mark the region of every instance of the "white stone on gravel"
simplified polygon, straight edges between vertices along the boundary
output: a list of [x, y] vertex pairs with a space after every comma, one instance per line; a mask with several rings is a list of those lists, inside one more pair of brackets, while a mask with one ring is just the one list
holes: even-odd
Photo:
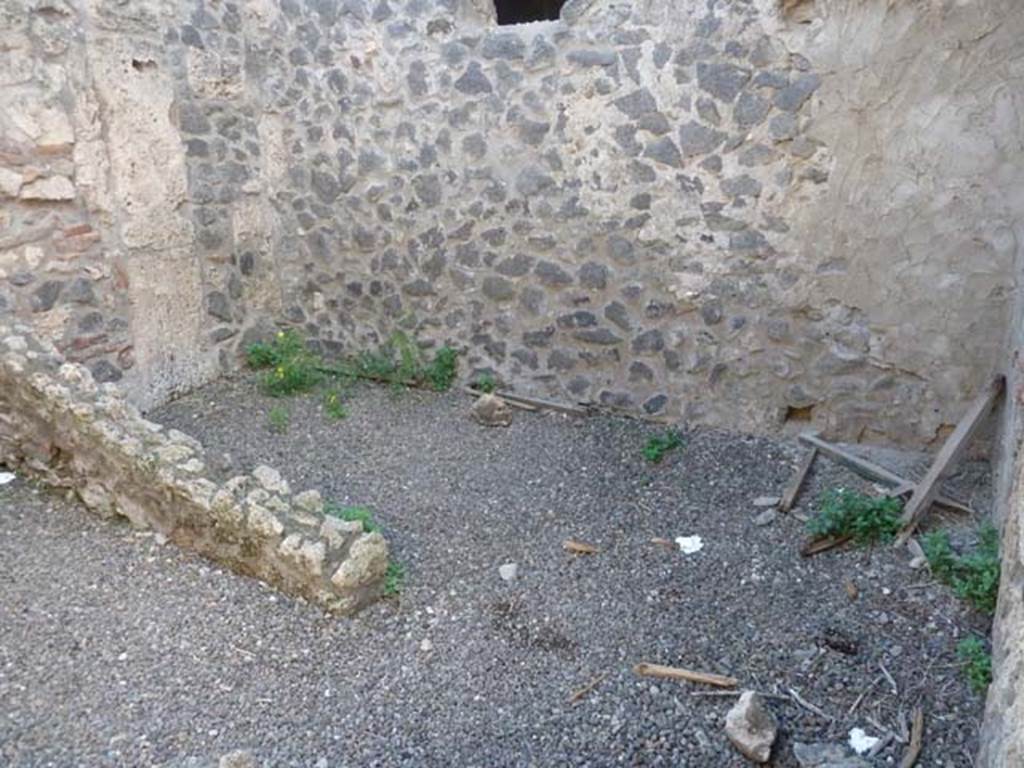
[[730, 741], [739, 752], [754, 762], [763, 763], [768, 761], [778, 730], [777, 722], [773, 714], [767, 708], [762, 697], [754, 691], [747, 690], [743, 692], [736, 704], [730, 709], [726, 716], [725, 732]]
[[869, 764], [860, 758], [849, 754], [848, 750], [843, 745], [831, 743], [808, 743], [794, 742], [793, 747], [794, 756], [801, 768], [870, 768]]
[[762, 508], [769, 507], [776, 507], [781, 501], [780, 497], [774, 496], [760, 496], [753, 500], [753, 506]]
[[682, 537], [681, 535], [674, 540], [684, 554], [693, 554], [703, 549], [704, 544], [702, 538], [698, 535]]
[[515, 563], [506, 563], [498, 567], [499, 574], [502, 579], [507, 582], [513, 582], [518, 576], [518, 565]]
[[754, 525], [760, 527], [768, 526], [776, 521], [777, 517], [777, 512], [773, 509], [767, 509], [755, 517], [753, 520]]
[[16, 477], [15, 473], [9, 472], [0, 472], [0, 486], [8, 484], [12, 482]]
[[222, 756], [218, 763], [218, 768], [257, 768], [257, 763], [251, 752], [244, 750], [235, 750]]
[[863, 754], [867, 752], [877, 744], [880, 739], [869, 735], [861, 728], [855, 727], [849, 731], [849, 745], [857, 754]]

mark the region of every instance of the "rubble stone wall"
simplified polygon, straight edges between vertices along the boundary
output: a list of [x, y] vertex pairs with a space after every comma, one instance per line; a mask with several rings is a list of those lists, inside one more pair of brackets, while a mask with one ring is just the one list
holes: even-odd
[[97, 384], [85, 366], [66, 362], [55, 348], [34, 338], [29, 327], [0, 325], [0, 463], [41, 478], [53, 486], [70, 489], [92, 510], [104, 516], [121, 515], [138, 527], [154, 530], [179, 546], [196, 551], [239, 572], [265, 581], [289, 594], [303, 597], [333, 612], [351, 613], [380, 596], [388, 563], [388, 544], [378, 532], [365, 533], [361, 522], [348, 522], [324, 515], [323, 502], [315, 490], [293, 495], [287, 482], [273, 468], [262, 466], [219, 485], [206, 477], [203, 448], [192, 438], [143, 419], [114, 384]]
[[276, 325], [295, 325], [329, 351], [370, 347], [400, 327], [428, 345], [450, 342], [464, 350], [468, 370], [491, 370], [519, 390], [758, 432], [812, 424], [834, 437], [922, 445], [941, 440], [1003, 361], [1024, 205], [1021, 80], [1024, 21], [1013, 0], [890, 2], [871, 0], [767, 1], [569, 0], [559, 21], [497, 27], [489, 0], [257, 0], [245, 3], [179, 0], [0, 0], [0, 312], [14, 313], [103, 381], [117, 381], [144, 408], [236, 364], [238, 349]]

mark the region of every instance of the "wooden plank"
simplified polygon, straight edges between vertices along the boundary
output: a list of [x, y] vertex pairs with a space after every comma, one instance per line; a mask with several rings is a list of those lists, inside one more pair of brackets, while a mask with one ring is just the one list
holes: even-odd
[[739, 681], [735, 678], [681, 668], [648, 663], [639, 663], [634, 666], [634, 672], [642, 676], [683, 680], [725, 688], [732, 688], [737, 686]]
[[939, 494], [939, 484], [943, 478], [965, 453], [972, 439], [982, 424], [986, 415], [991, 411], [998, 397], [1002, 394], [1005, 384], [1004, 376], [997, 376], [987, 389], [972, 402], [967, 412], [942, 447], [925, 476], [917, 485], [910, 499], [905, 506], [901, 520], [904, 526], [896, 541], [897, 546], [905, 544], [912, 534], [920, 519]]
[[[817, 448], [821, 453], [850, 468], [868, 479], [895, 487], [901, 495], [916, 488], [915, 483], [869, 460], [856, 455], [836, 445], [825, 441], [813, 434], [806, 433], [799, 436], [800, 441]], [[961, 512], [973, 513], [971, 509], [961, 503], [939, 493], [935, 500], [938, 505]]]
[[840, 546], [846, 543], [852, 539], [852, 535], [847, 534], [842, 536], [825, 536], [808, 540], [800, 550], [801, 557], [810, 557]]
[[[556, 402], [540, 398], [526, 396], [496, 389], [492, 394], [508, 402], [515, 407], [521, 404], [535, 408], [554, 410], [572, 415], [582, 416], [589, 415], [589, 411], [585, 408], [579, 406]], [[465, 392], [479, 396], [486, 393], [467, 387]]]
[[798, 496], [810, 469], [817, 455], [818, 451], [817, 447], [812, 446], [803, 458], [796, 472], [789, 485], [786, 487], [779, 505], [780, 512], [788, 512], [794, 504]]
[[[969, 506], [959, 501], [943, 495], [939, 495], [934, 502], [938, 505], [950, 510], [967, 515], [974, 515], [974, 510]], [[916, 488], [916, 484], [906, 480], [904, 483], [889, 490], [885, 495], [891, 497], [908, 497], [913, 493]]]

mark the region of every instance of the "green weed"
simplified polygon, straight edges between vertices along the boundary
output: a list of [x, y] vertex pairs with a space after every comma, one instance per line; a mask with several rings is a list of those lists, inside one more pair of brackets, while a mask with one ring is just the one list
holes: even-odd
[[666, 430], [662, 434], [651, 436], [647, 441], [643, 449], [643, 454], [646, 459], [653, 463], [660, 463], [667, 453], [682, 446], [682, 437], [676, 430]]
[[278, 434], [283, 434], [287, 432], [290, 424], [290, 414], [286, 408], [279, 406], [274, 406], [269, 411], [267, 416], [268, 426], [271, 431]]
[[321, 362], [318, 356], [309, 351], [301, 336], [293, 330], [279, 332], [269, 344], [259, 343], [250, 346], [247, 351], [247, 361], [251, 368], [266, 370], [261, 382], [264, 391], [271, 396], [278, 397], [307, 391], [315, 387], [322, 380], [319, 368]]
[[385, 576], [385, 581], [383, 594], [388, 597], [398, 595], [401, 591], [404, 584], [405, 576], [405, 571], [404, 567], [401, 563], [392, 560], [389, 564]]
[[807, 523], [808, 532], [817, 537], [830, 536], [838, 537], [851, 536], [857, 544], [863, 545], [891, 540], [900, 529], [900, 513], [903, 505], [899, 499], [884, 497], [873, 497], [857, 492], [834, 488], [823, 495], [817, 515]]
[[396, 386], [416, 386], [428, 384], [437, 391], [447, 390], [455, 380], [457, 369], [457, 351], [448, 346], [440, 347], [428, 364], [424, 362], [422, 353], [417, 344], [401, 331], [397, 331], [374, 352], [366, 351], [347, 361], [340, 372], [344, 372], [346, 366], [357, 375], [390, 383]]
[[446, 345], [438, 349], [431, 362], [426, 368], [425, 377], [435, 391], [445, 391], [449, 389], [454, 381], [457, 373], [457, 363], [458, 355], [455, 349]]
[[473, 386], [478, 391], [484, 393], [492, 393], [497, 389], [498, 383], [495, 377], [486, 371], [478, 376]]
[[980, 611], [990, 614], [995, 610], [1000, 578], [999, 535], [995, 527], [988, 523], [980, 529], [978, 546], [965, 556], [954, 553], [947, 531], [934, 531], [923, 537], [923, 548], [932, 572], [938, 580], [950, 586], [958, 597], [969, 602]]
[[326, 502], [324, 510], [326, 514], [333, 516], [345, 521], [352, 522], [356, 521], [361, 522], [364, 532], [369, 533], [379, 529], [374, 520], [372, 511], [368, 508], [356, 506], [342, 506], [332, 502]]
[[347, 408], [342, 400], [342, 396], [338, 389], [332, 389], [325, 392], [323, 398], [323, 406], [326, 413], [329, 417], [335, 420], [340, 420], [346, 418], [348, 414]]
[[956, 652], [959, 659], [965, 663], [964, 670], [973, 691], [978, 694], [984, 694], [992, 679], [992, 669], [991, 656], [984, 643], [980, 638], [972, 636], [963, 639], [957, 644]]

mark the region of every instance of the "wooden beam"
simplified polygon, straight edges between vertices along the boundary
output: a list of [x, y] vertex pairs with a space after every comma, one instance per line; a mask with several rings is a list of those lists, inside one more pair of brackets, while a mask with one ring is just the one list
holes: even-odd
[[[877, 464], [845, 450], [834, 444], [826, 442], [813, 434], [802, 434], [798, 437], [802, 442], [817, 448], [821, 453], [850, 468], [869, 479], [888, 485], [894, 486], [901, 495], [916, 488], [916, 484]], [[934, 502], [941, 506], [962, 512], [973, 513], [971, 509], [961, 503], [939, 493]]]
[[939, 485], [942, 479], [964, 454], [973, 438], [1004, 389], [1006, 379], [1002, 376], [997, 376], [987, 388], [971, 404], [966, 413], [940, 450], [925, 476], [917, 485], [910, 499], [905, 506], [901, 520], [904, 526], [896, 541], [897, 546], [905, 544], [912, 534], [922, 516], [936, 499], [939, 494]]
[[780, 512], [788, 512], [794, 504], [799, 494], [808, 473], [818, 453], [818, 449], [812, 446], [803, 458], [794, 476], [785, 490], [779, 505]]

